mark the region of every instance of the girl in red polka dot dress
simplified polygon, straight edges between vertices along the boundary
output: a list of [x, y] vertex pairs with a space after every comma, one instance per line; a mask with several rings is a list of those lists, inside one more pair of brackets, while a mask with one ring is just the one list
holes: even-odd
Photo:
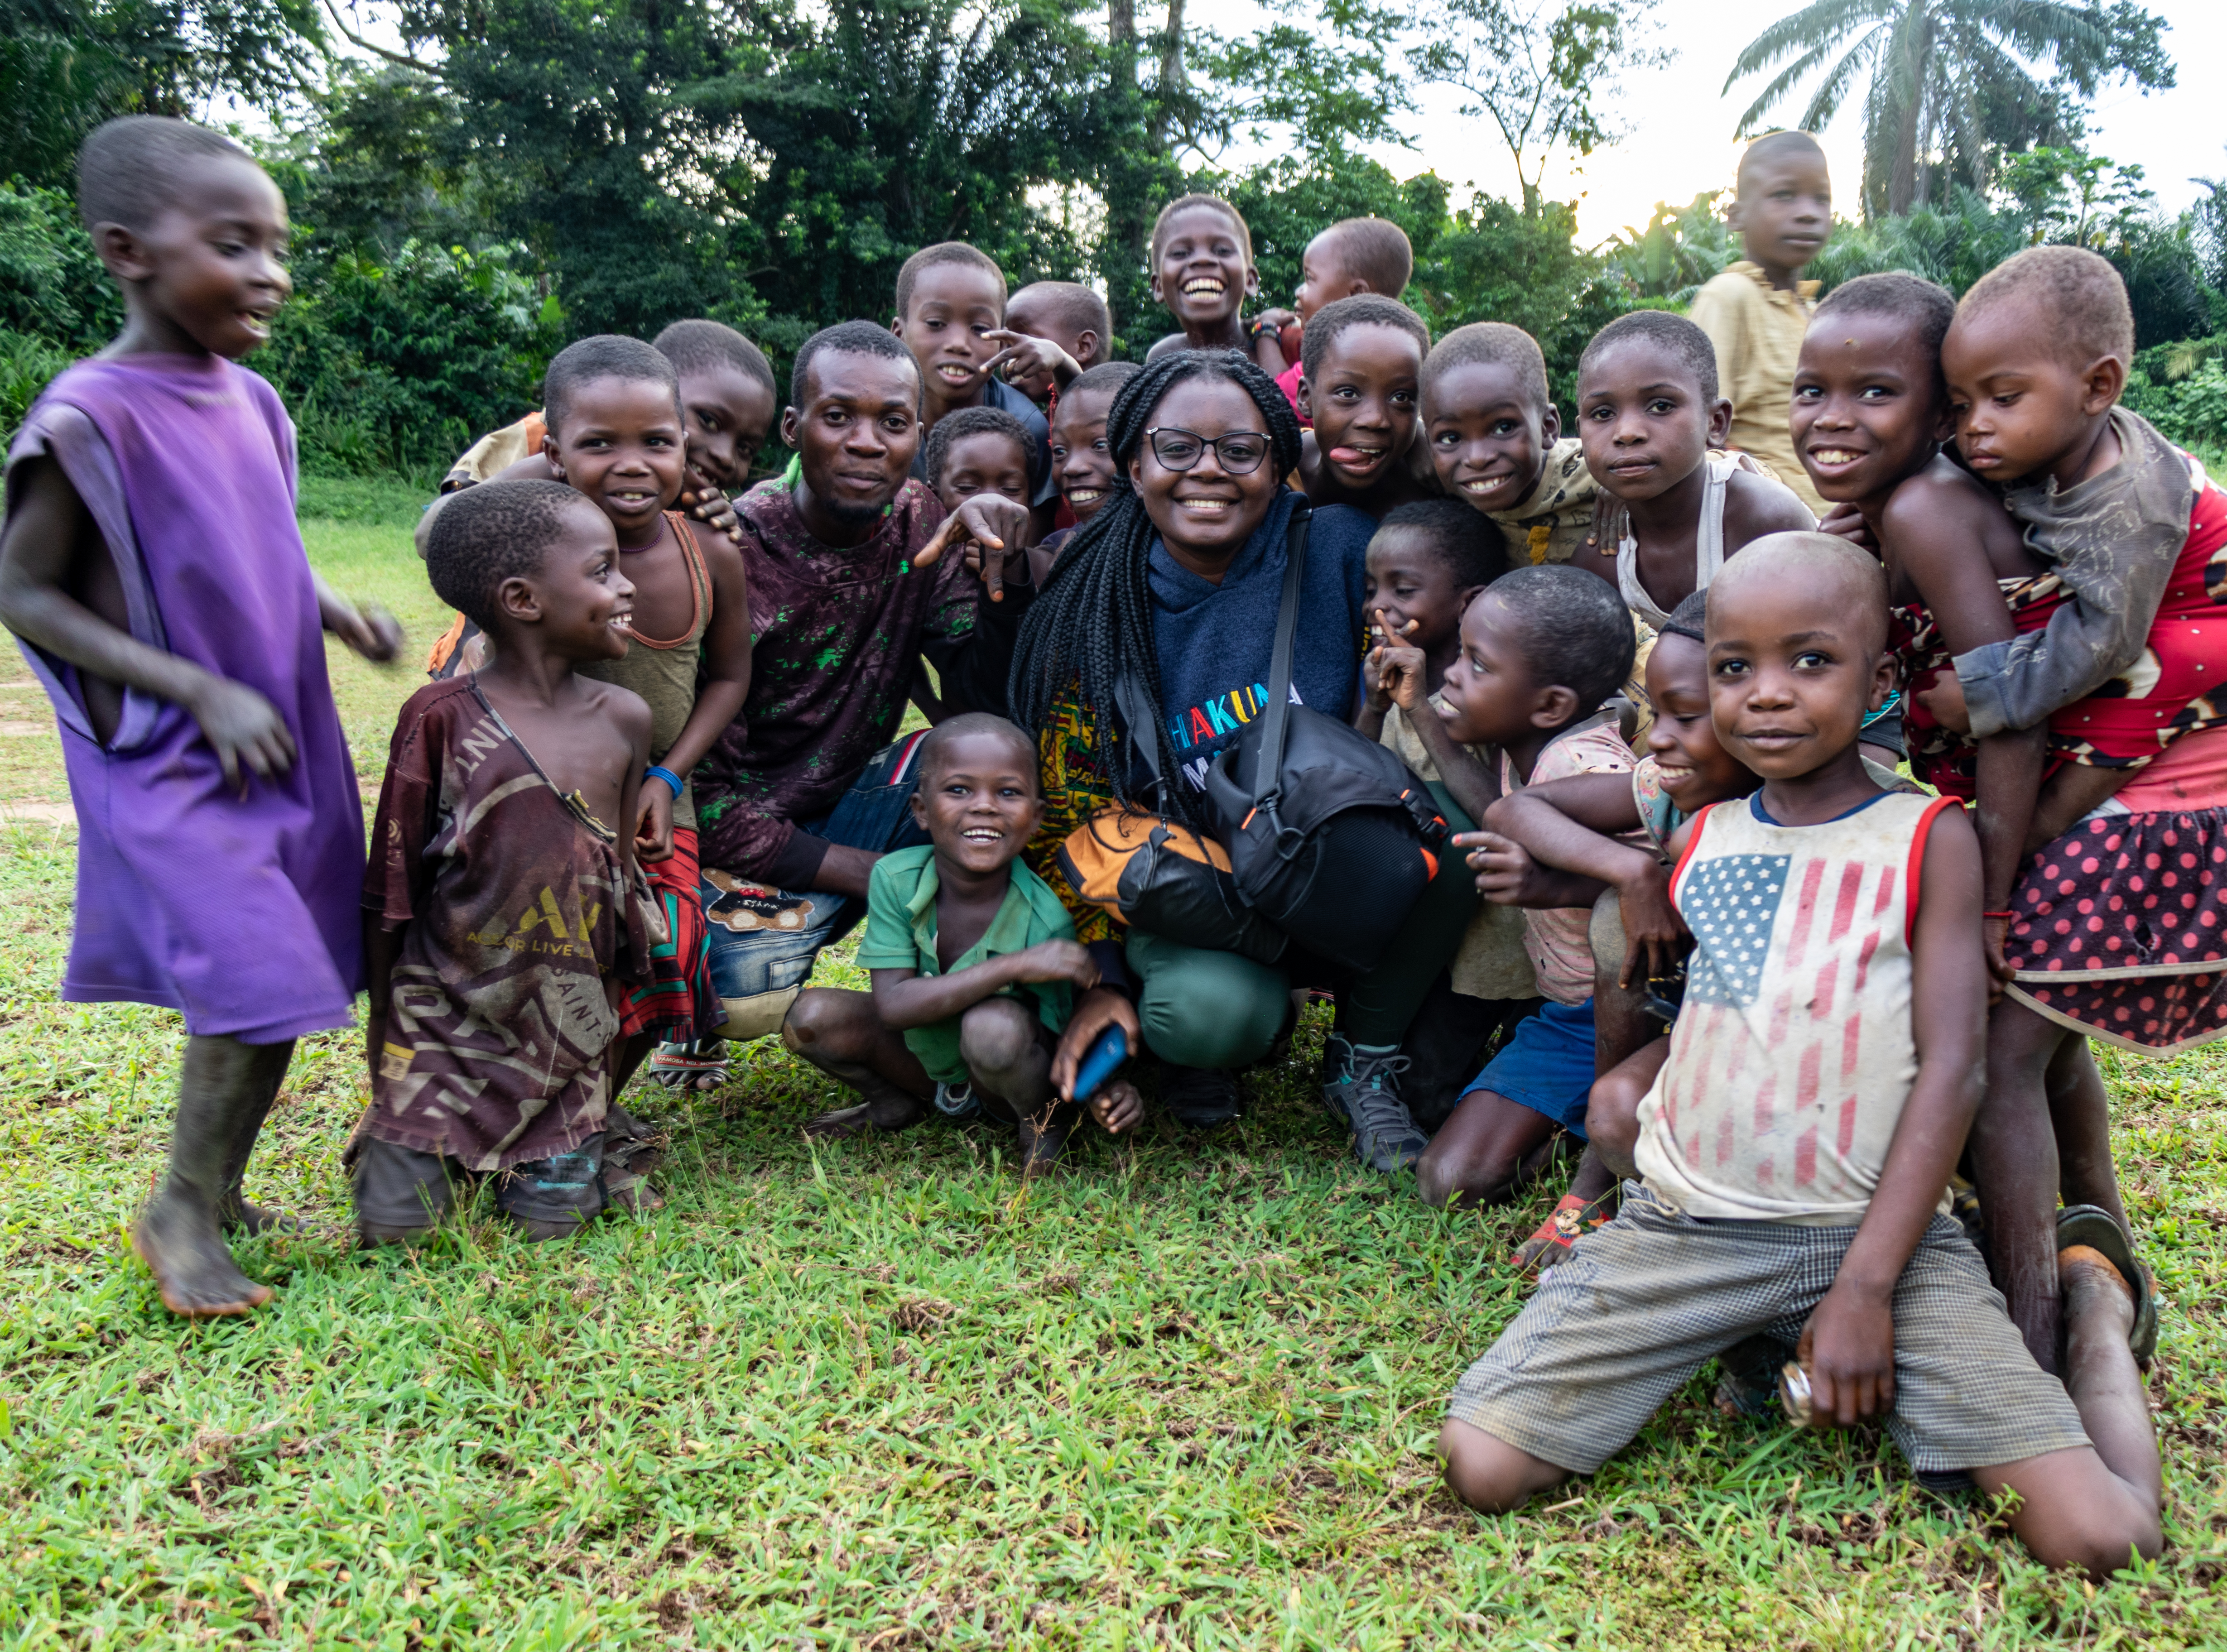
[[[2086, 1047], [2093, 1038], [2143, 1055], [2173, 1055], [2227, 1035], [2227, 500], [2191, 458], [2117, 404], [2133, 347], [2132, 319], [2119, 276], [2103, 258], [2076, 248], [2041, 248], [2007, 262], [1965, 294], [1940, 353], [1963, 462], [1981, 481], [2004, 485], [2003, 502], [2045, 571], [2009, 598], [2016, 635], [2007, 642], [1961, 654], [1931, 688], [1911, 683], [1918, 718], [1979, 734], [1978, 813], [1984, 840], [1991, 813], [2014, 815], [2026, 853], [2007, 900], [1988, 899], [1989, 950], [2006, 989], [1990, 1019], [1988, 1094], [1970, 1139], [1993, 1273], [2038, 1361], [2056, 1369], [2058, 1227], [2058, 1204], [2099, 1207], [2127, 1231], [2110, 1152], [2108, 1096]], [[2022, 739], [2046, 776], [2035, 800], [1988, 784], [1988, 749]], [[2147, 1359], [2156, 1319], [2144, 1300], [2137, 1354]], [[1951, 763], [1932, 765], [1943, 790], [1954, 790]]]

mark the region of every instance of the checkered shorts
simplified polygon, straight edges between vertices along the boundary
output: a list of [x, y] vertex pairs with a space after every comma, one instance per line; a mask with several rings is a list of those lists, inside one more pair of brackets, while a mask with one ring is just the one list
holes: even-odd
[[[1448, 1413], [1549, 1463], [1584, 1474], [1598, 1470], [1707, 1360], [1758, 1332], [1793, 1343], [1834, 1279], [1855, 1228], [1697, 1219], [1677, 1213], [1629, 1182], [1616, 1220], [1583, 1236], [1489, 1352], [1462, 1376], [1449, 1402]], [[1998, 1465], [2090, 1444], [2065, 1389], [2032, 1360], [1981, 1259], [1954, 1220], [1936, 1215], [1904, 1272], [1892, 1298], [1896, 1395], [1887, 1429], [1914, 1470], [1930, 1474]]]

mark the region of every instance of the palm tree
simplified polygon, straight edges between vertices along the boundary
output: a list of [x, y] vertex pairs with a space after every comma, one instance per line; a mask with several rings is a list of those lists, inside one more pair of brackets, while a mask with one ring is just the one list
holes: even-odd
[[[1937, 172], [1983, 190], [1992, 180], [1991, 149], [2048, 137], [2067, 92], [2090, 96], [2102, 80], [2123, 72], [2146, 87], [2172, 85], [2173, 71], [2156, 39], [2161, 22], [2131, 5], [2069, 4], [2055, 0], [1817, 0], [1765, 29], [1741, 52], [1725, 86], [1784, 64], [1740, 118], [1743, 137], [1800, 85], [1823, 71], [1796, 125], [1820, 130], [1862, 83], [1866, 158], [1862, 196], [1867, 214], [1899, 214], [1929, 200]], [[2037, 78], [2036, 69], [2054, 70], [2053, 84]]]

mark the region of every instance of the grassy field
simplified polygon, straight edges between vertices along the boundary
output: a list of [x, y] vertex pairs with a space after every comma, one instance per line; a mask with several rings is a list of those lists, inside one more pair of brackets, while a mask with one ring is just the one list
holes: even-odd
[[[311, 1226], [243, 1247], [243, 1265], [278, 1295], [252, 1319], [188, 1326], [166, 1315], [122, 1234], [162, 1162], [182, 1032], [169, 1012], [56, 1001], [74, 865], [56, 744], [20, 662], [8, 659], [1, 756], [0, 896], [0, 1647], [234, 1643], [443, 1646], [1804, 1648], [2224, 1645], [2227, 1059], [2138, 1064], [2111, 1058], [2127, 1192], [2169, 1305], [2151, 1392], [2168, 1454], [2167, 1556], [2103, 1588], [2035, 1572], [1980, 1504], [1925, 1496], [1876, 1431], [1819, 1438], [1717, 1416], [1700, 1377], [1608, 1470], [1516, 1518], [1477, 1519], [1439, 1489], [1431, 1450], [1445, 1393], [1517, 1307], [1519, 1286], [1498, 1261], [1552, 1196], [1505, 1215], [1439, 1216], [1354, 1166], [1309, 1096], [1320, 1011], [1282, 1070], [1253, 1081], [1245, 1126], [1203, 1145], [1152, 1126], [1133, 1146], [1083, 1142], [1065, 1174], [1024, 1190], [992, 1134], [930, 1126], [891, 1143], [811, 1147], [797, 1129], [830, 1088], [762, 1043], [721, 1094], [643, 1107], [675, 1132], [664, 1212], [531, 1249], [482, 1220], [414, 1255], [352, 1252], [339, 1151], [367, 1091], [348, 1036], [305, 1043], [249, 1179]], [[412, 503], [371, 485], [312, 492], [311, 554], [341, 588], [385, 600], [422, 644], [440, 620], [406, 540]], [[413, 672], [380, 673], [333, 656], [352, 746], [368, 785]], [[822, 963], [825, 979], [858, 982], [846, 955]]]

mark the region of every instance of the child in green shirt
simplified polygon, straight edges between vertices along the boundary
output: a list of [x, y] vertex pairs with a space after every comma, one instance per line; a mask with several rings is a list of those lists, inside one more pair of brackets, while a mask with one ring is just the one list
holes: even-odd
[[[1056, 894], [1017, 858], [1037, 829], [1041, 813], [1035, 749], [1023, 731], [1001, 718], [979, 713], [954, 718], [931, 731], [919, 753], [919, 783], [911, 807], [931, 844], [885, 854], [876, 863], [869, 883], [867, 924], [857, 959], [871, 973], [875, 1009], [947, 1094], [970, 1085], [986, 1109], [1018, 1125], [1024, 1175], [1037, 1175], [1055, 1163], [1080, 1116], [1080, 1106], [1059, 1101], [1050, 1075], [1054, 1049], [1071, 1012], [1074, 990], [1096, 985], [1100, 975]], [[1101, 1120], [1133, 1114], [1124, 1083], [1115, 1082], [1100, 1096]]]

